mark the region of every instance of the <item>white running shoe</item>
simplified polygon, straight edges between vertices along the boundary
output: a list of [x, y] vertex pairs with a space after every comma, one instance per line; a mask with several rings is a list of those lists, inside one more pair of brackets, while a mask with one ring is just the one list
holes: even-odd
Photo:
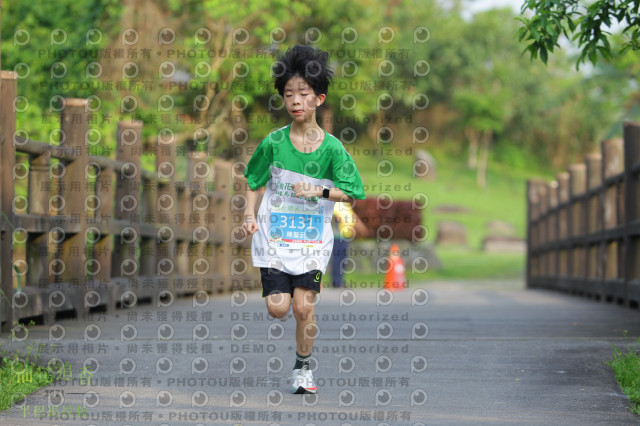
[[317, 392], [317, 388], [313, 380], [313, 376], [311, 372], [306, 366], [300, 369], [294, 369], [292, 373], [292, 393], [297, 394], [311, 393], [314, 394]]

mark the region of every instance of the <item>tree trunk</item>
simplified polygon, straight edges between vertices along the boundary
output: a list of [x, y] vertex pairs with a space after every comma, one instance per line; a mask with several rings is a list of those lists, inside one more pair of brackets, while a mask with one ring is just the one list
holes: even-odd
[[248, 150], [244, 144], [248, 141], [248, 136], [249, 132], [247, 120], [243, 110], [237, 109], [232, 105], [230, 114], [232, 126], [229, 151], [230, 149], [230, 158], [236, 159], [248, 163], [251, 157]]
[[385, 123], [385, 113], [383, 110], [379, 110], [376, 115], [374, 120], [371, 121], [367, 127], [367, 133], [371, 141], [378, 141], [378, 132], [382, 124], [380, 123]]
[[477, 171], [477, 185], [481, 188], [485, 188], [487, 183], [487, 171], [489, 152], [490, 146], [492, 139], [492, 130], [487, 130], [482, 133], [481, 143]]
[[468, 153], [468, 160], [467, 165], [469, 169], [475, 169], [477, 166], [478, 137], [476, 132], [472, 127], [466, 126], [464, 132], [466, 137], [469, 142]]

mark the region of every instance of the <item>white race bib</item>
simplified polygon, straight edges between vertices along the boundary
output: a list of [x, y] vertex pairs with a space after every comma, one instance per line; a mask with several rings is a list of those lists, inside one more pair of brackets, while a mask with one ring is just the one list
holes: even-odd
[[276, 247], [296, 248], [307, 247], [313, 247], [322, 244], [323, 235], [324, 215], [323, 206], [310, 207], [304, 204], [290, 205], [292, 204], [279, 207], [271, 206], [269, 213], [269, 229], [267, 234], [269, 245]]

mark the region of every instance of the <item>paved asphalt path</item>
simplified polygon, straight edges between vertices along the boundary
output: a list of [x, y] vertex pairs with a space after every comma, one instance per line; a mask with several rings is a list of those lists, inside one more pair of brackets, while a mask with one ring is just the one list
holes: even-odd
[[[95, 314], [85, 322], [61, 320], [53, 327], [37, 326], [30, 328], [27, 342], [44, 345], [39, 362], [55, 357], [68, 365], [56, 370], [55, 359], [51, 365], [59, 377], [55, 383], [36, 392], [11, 409], [0, 414], [0, 425], [120, 425], [144, 423], [157, 425], [208, 424], [247, 425], [477, 425], [514, 424], [581, 425], [594, 424], [621, 425], [638, 424], [638, 417], [632, 414], [612, 372], [605, 362], [611, 358], [613, 345], [624, 348], [640, 336], [640, 315], [639, 311], [552, 292], [524, 290], [519, 282], [430, 282], [392, 293], [382, 290], [356, 289], [323, 289], [316, 310], [319, 325], [312, 366], [319, 390], [317, 395], [292, 395], [287, 380], [294, 361], [295, 320], [280, 321], [269, 318], [258, 292], [176, 298], [170, 306], [143, 305], [107, 314]], [[25, 343], [4, 340], [3, 350], [19, 347]]]

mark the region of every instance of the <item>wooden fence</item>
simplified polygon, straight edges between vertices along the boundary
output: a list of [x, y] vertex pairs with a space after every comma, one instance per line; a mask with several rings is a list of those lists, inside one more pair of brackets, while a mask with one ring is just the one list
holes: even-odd
[[[204, 153], [188, 153], [187, 182], [177, 182], [175, 178], [177, 150], [173, 140], [159, 136], [156, 146], [156, 172], [143, 171], [139, 163], [143, 152], [142, 125], [138, 122], [118, 122], [116, 159], [90, 155], [90, 138], [88, 101], [84, 99], [66, 99], [61, 114], [60, 145], [29, 140], [16, 131], [16, 113], [17, 77], [14, 72], [0, 71], [0, 204], [1, 208], [0, 275], [0, 318], [4, 332], [10, 329], [14, 321], [32, 318], [50, 322], [70, 313], [80, 317], [97, 310], [108, 310], [144, 302], [169, 303], [177, 296], [200, 292], [215, 293], [237, 288], [259, 287], [257, 272], [251, 265], [249, 240], [240, 233], [244, 203], [245, 184], [241, 177], [242, 164], [209, 159]], [[28, 179], [28, 196], [16, 195], [14, 182]], [[18, 162], [16, 155], [28, 159]]]
[[527, 287], [553, 289], [637, 308], [640, 301], [640, 176], [640, 123], [624, 123], [623, 139], [607, 140], [601, 144], [601, 152], [587, 155], [584, 163], [572, 165], [553, 182], [529, 181], [527, 190], [528, 206], [528, 226]]

